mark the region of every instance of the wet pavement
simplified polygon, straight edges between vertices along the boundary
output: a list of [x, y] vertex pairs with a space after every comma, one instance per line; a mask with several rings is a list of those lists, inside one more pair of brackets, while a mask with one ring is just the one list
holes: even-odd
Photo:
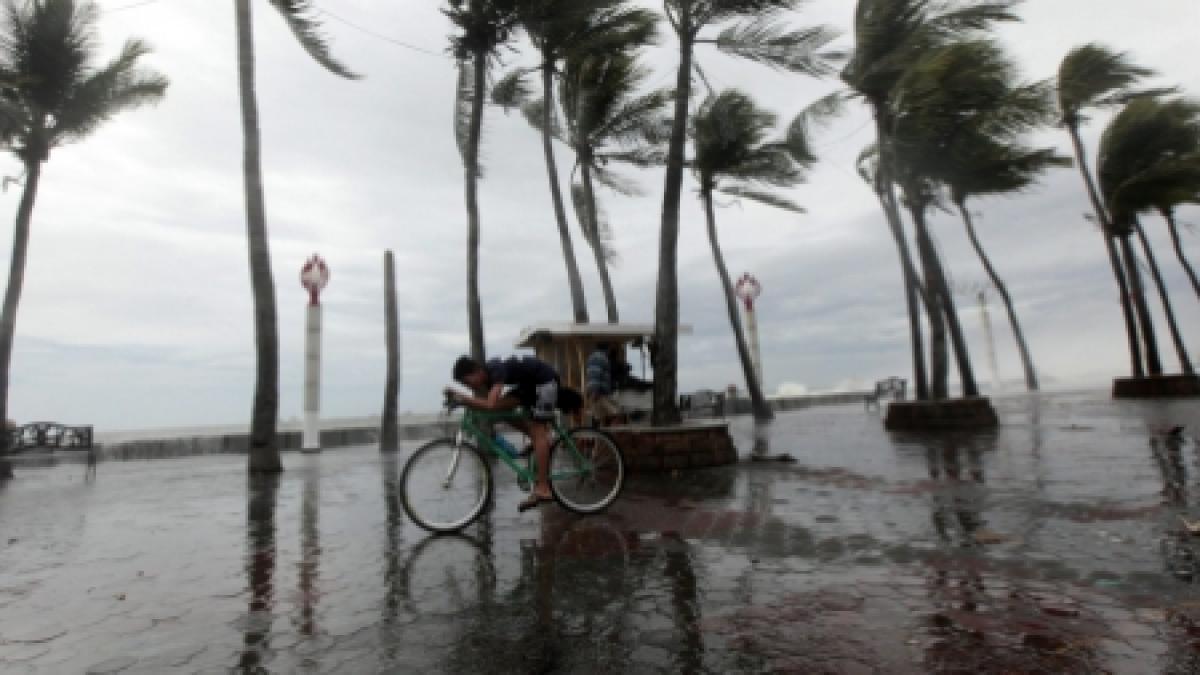
[[[580, 519], [551, 506], [519, 516], [515, 483], [500, 466], [496, 507], [462, 537], [430, 537], [404, 518], [396, 489], [398, 469], [411, 446], [390, 458], [369, 447], [285, 456], [287, 470], [280, 478], [246, 479], [244, 457], [221, 455], [177, 459], [101, 462], [93, 473], [82, 462], [20, 464], [14, 481], [0, 487], [0, 673], [330, 672], [945, 673], [1200, 673], [1200, 535], [1189, 534], [1184, 521], [1200, 521], [1200, 403], [1113, 403], [1099, 393], [999, 398], [1002, 429], [987, 435], [925, 437], [884, 433], [879, 415], [852, 405], [782, 415], [769, 431], [770, 451], [795, 455], [794, 464], [744, 462], [735, 467], [638, 477], [608, 515]], [[744, 455], [753, 443], [748, 419], [733, 423]], [[1180, 423], [1188, 426], [1179, 439], [1165, 433]]]

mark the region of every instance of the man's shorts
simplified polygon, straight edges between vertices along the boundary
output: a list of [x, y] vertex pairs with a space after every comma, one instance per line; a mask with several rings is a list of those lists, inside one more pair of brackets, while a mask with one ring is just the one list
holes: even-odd
[[558, 400], [559, 386], [555, 379], [542, 384], [526, 387], [518, 387], [511, 393], [517, 397], [522, 406], [529, 410], [534, 419], [544, 421], [554, 419]]

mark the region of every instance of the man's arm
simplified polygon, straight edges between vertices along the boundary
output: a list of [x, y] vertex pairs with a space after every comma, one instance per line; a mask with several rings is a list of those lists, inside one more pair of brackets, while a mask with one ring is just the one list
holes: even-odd
[[510, 410], [518, 406], [515, 401], [507, 400], [503, 397], [504, 389], [504, 384], [497, 384], [492, 386], [486, 397], [478, 397], [465, 395], [460, 392], [451, 390], [455, 398], [461, 405], [477, 410], [490, 411]]

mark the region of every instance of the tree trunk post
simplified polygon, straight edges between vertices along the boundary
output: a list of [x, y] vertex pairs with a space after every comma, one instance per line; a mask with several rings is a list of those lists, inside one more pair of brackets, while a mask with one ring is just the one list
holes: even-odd
[[996, 271], [980, 242], [969, 212], [964, 202], [959, 202], [957, 206], [962, 217], [971, 243], [995, 288], [1003, 301], [1013, 334], [1021, 357], [1026, 385], [1028, 391], [1038, 391], [1039, 385], [1032, 358], [1028, 348], [1012, 301], [1005, 284]]
[[711, 188], [702, 188], [702, 199], [706, 215], [708, 235], [711, 249], [724, 294], [725, 303], [750, 399], [755, 420], [759, 422], [765, 422], [773, 419], [774, 415], [763, 393], [761, 385], [739, 316], [735, 293], [720, 247], [712, 204]]
[[1145, 375], [1145, 369], [1139, 339], [1138, 329], [1131, 300], [1131, 291], [1116, 247], [1113, 241], [1111, 224], [1088, 166], [1086, 151], [1081, 140], [1077, 124], [1068, 124], [1068, 130], [1074, 150], [1076, 162], [1100, 227], [1114, 277], [1119, 289], [1119, 299], [1125, 323], [1133, 376], [1138, 377]]
[[1179, 329], [1168, 291], [1150, 244], [1140, 223], [1135, 219], [1133, 227], [1139, 239], [1160, 298], [1182, 372], [1192, 376], [1195, 372]]
[[393, 251], [387, 250], [384, 255], [384, 300], [386, 355], [387, 359], [383, 408], [381, 416], [380, 448], [382, 452], [396, 452], [399, 447], [398, 412], [399, 378], [399, 328]]
[[1185, 270], [1196, 294], [1198, 299], [1200, 299], [1200, 279], [1198, 279], [1196, 273], [1187, 258], [1184, 252], [1173, 209], [1169, 208], [1165, 208], [1161, 210], [1162, 217], [1166, 220], [1172, 240], [1173, 248], [1180, 263]]
[[555, 160], [552, 135], [554, 91], [553, 74], [553, 63], [543, 54], [544, 61], [541, 68], [544, 102], [542, 113], [542, 142], [556, 222], [558, 228], [566, 269], [575, 323], [588, 323], [589, 319], [579, 269], [574, 253]]
[[610, 324], [619, 324], [619, 317], [617, 304], [599, 231], [599, 222], [591, 173], [590, 161], [583, 161], [582, 166], [582, 182], [585, 200], [586, 216], [589, 220], [588, 227], [591, 239], [589, 243], [593, 251], [605, 301], [607, 319]]
[[661, 219], [659, 250], [659, 264], [655, 303], [655, 351], [653, 360], [654, 378], [652, 422], [657, 425], [677, 424], [681, 421], [677, 399], [678, 377], [678, 334], [679, 312], [677, 257], [679, 226], [679, 212], [682, 189], [692, 68], [693, 34], [690, 3], [680, 3], [677, 29], [680, 55], [675, 92], [675, 109], [668, 151]]
[[22, 290], [31, 232], [31, 220], [41, 175], [41, 162], [37, 159], [25, 162], [26, 177], [16, 217], [10, 267], [0, 320], [0, 423], [6, 425], [0, 437], [0, 479], [12, 477], [10, 462], [3, 456], [10, 450], [11, 435], [7, 427], [9, 415], [8, 403], [10, 383], [11, 363], [15, 334], [16, 319]]
[[235, 0], [236, 13], [238, 64], [244, 145], [244, 181], [250, 274], [253, 293], [256, 354], [256, 378], [250, 435], [248, 469], [255, 473], [269, 473], [283, 471], [276, 437], [279, 397], [278, 390], [278, 333], [276, 304], [270, 257], [261, 171], [261, 153], [255, 85], [255, 63], [250, 0]]
[[1131, 298], [1140, 327], [1146, 358], [1146, 366], [1149, 375], [1161, 375], [1163, 372], [1152, 318], [1146, 298], [1137, 259], [1136, 253], [1132, 246], [1129, 234], [1118, 237], [1122, 253], [1124, 258], [1125, 270], [1130, 283]]
[[478, 160], [484, 105], [483, 91], [486, 86], [487, 53], [476, 51], [472, 57], [473, 96], [467, 143], [467, 155], [464, 159], [465, 185], [465, 198], [468, 220], [467, 247], [467, 301], [470, 350], [472, 358], [482, 364], [486, 356], [486, 352], [479, 285], [480, 218], [478, 204], [479, 165]]

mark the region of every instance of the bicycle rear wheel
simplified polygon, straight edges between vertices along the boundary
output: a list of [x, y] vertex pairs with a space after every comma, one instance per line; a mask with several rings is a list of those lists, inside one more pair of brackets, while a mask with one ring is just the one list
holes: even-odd
[[450, 439], [438, 439], [418, 448], [406, 462], [401, 478], [402, 505], [409, 517], [420, 527], [435, 533], [447, 533], [459, 531], [474, 521], [485, 508], [491, 496], [492, 482], [490, 467], [480, 451], [469, 443], [456, 444]]
[[562, 438], [557, 439], [550, 450], [550, 485], [552, 493], [560, 505], [573, 512], [585, 514], [597, 513], [604, 510], [616, 499], [623, 487], [625, 472], [623, 457], [615, 442], [605, 433], [594, 429], [578, 428], [567, 433], [573, 447], [564, 443]]

